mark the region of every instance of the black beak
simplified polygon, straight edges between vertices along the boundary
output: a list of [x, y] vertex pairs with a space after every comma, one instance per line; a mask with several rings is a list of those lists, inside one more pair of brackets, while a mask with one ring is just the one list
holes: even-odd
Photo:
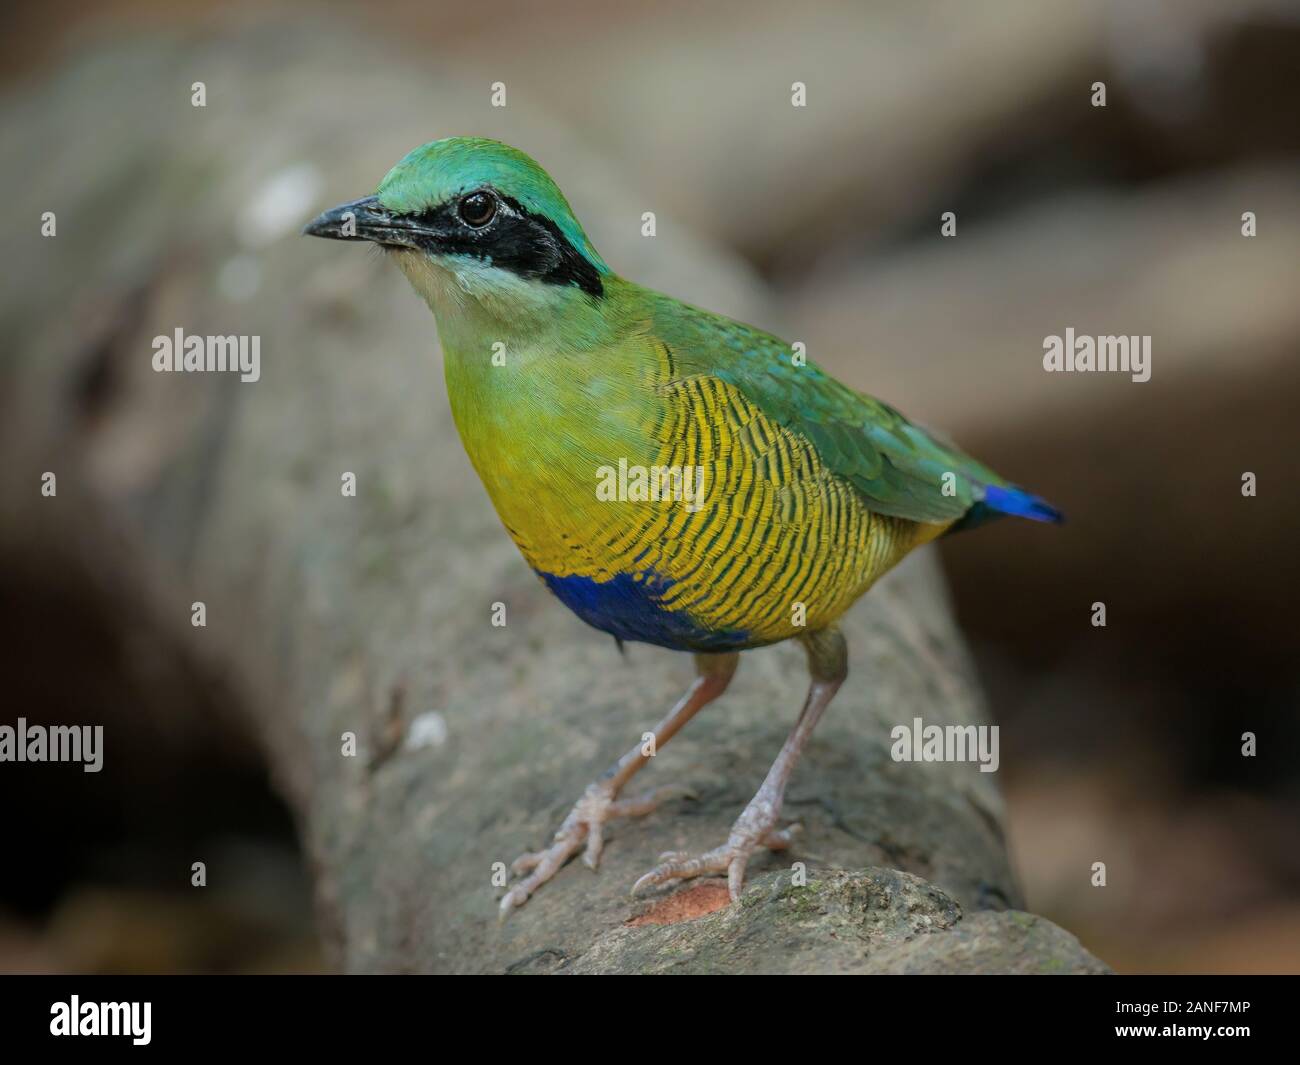
[[362, 241], [392, 246], [415, 248], [421, 247], [421, 237], [426, 239], [431, 235], [411, 217], [395, 215], [380, 204], [376, 196], [371, 196], [343, 204], [322, 213], [306, 225], [302, 231], [304, 235], [347, 241]]

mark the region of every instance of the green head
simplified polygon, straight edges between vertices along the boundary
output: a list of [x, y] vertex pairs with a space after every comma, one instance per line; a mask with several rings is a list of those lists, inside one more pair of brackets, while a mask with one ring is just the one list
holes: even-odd
[[520, 304], [561, 303], [573, 296], [600, 301], [609, 270], [586, 236], [559, 188], [545, 171], [525, 153], [492, 139], [459, 137], [430, 142], [410, 152], [382, 180], [376, 194], [329, 210], [304, 227], [308, 235], [373, 243], [399, 254], [399, 264], [438, 312], [463, 307], [465, 297], [472, 297], [503, 314]]

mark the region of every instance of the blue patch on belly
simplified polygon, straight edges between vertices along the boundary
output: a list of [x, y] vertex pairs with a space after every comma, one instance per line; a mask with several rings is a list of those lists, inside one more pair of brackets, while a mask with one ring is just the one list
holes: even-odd
[[627, 574], [619, 574], [609, 581], [599, 582], [583, 576], [560, 577], [538, 571], [550, 590], [579, 617], [590, 625], [625, 641], [639, 641], [678, 650], [719, 651], [743, 648], [749, 641], [749, 633], [740, 631], [714, 632], [702, 627], [687, 612], [665, 608], [660, 597], [672, 586], [669, 580], [649, 578], [638, 580]]

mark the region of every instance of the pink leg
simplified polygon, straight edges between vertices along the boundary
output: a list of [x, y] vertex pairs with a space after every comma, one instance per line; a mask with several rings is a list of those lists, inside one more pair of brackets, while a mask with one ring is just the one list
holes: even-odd
[[[630, 799], [618, 800], [618, 796], [629, 780], [650, 759], [641, 743], [626, 752], [601, 778], [589, 786], [565, 819], [548, 848], [519, 856], [511, 866], [516, 875], [529, 874], [511, 888], [501, 900], [500, 913], [503, 918], [527, 900], [539, 887], [553, 877], [585, 842], [584, 863], [596, 869], [603, 846], [603, 825], [613, 818], [647, 814], [676, 789], [667, 786]], [[667, 743], [698, 711], [724, 692], [737, 668], [739, 654], [730, 653], [695, 655], [697, 677], [683, 697], [654, 729], [654, 750]]]
[[832, 627], [803, 637], [813, 681], [800, 716], [758, 791], [734, 824], [726, 844], [696, 856], [679, 853], [661, 855], [661, 863], [638, 880], [632, 892], [673, 879], [689, 878], [709, 873], [726, 873], [732, 901], [739, 898], [749, 857], [759, 845], [778, 850], [788, 847], [798, 826], [781, 829], [776, 828], [790, 775], [819, 719], [847, 675], [847, 648], [839, 629]]

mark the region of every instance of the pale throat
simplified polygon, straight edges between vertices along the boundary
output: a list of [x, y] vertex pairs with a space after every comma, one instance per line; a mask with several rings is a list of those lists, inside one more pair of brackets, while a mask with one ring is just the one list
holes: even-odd
[[451, 409], [464, 446], [503, 516], [515, 505], [535, 506], [535, 497], [562, 463], [566, 431], [562, 423], [582, 397], [569, 394], [600, 361], [590, 354], [592, 343], [604, 339], [610, 330], [599, 308], [578, 289], [523, 279], [509, 272], [465, 259], [439, 261], [420, 252], [403, 250], [391, 253], [405, 275], [436, 317]]
[[423, 298], [435, 316], [444, 347], [467, 352], [499, 342], [516, 352], [552, 343], [561, 344], [566, 325], [572, 326], [575, 313], [586, 316], [594, 312], [581, 306], [583, 301], [578, 290], [524, 278], [469, 256], [435, 257], [418, 251], [395, 250], [390, 253], [417, 293]]

